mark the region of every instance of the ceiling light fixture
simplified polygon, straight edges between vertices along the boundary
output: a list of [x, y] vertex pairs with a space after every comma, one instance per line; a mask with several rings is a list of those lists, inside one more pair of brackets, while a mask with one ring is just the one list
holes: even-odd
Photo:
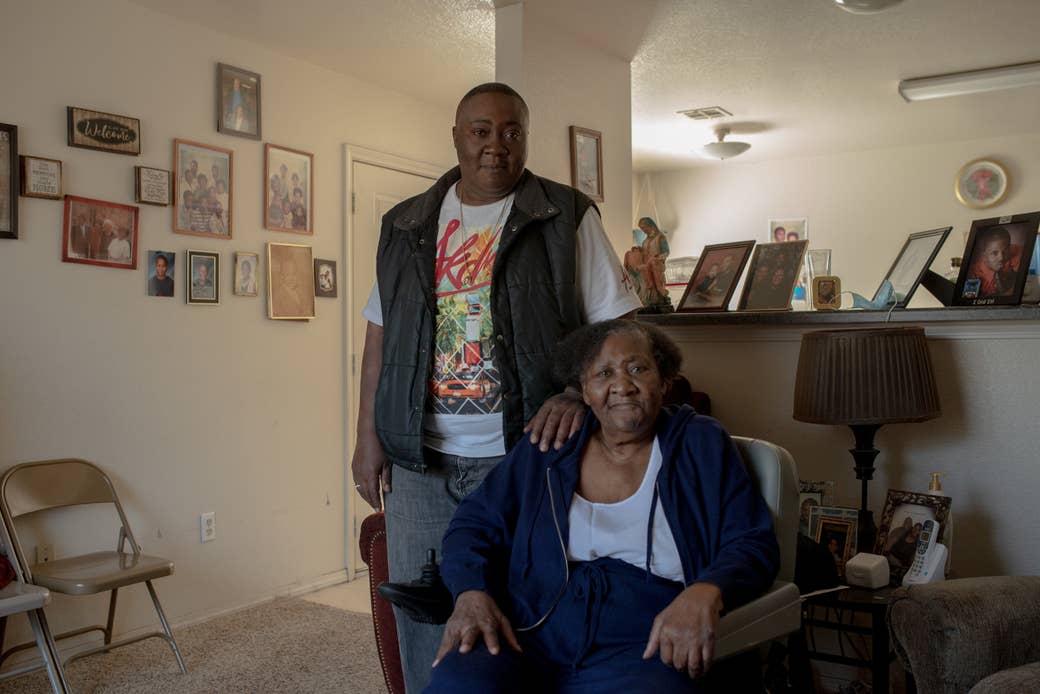
[[943, 75], [902, 80], [898, 87], [899, 94], [909, 102], [980, 93], [999, 90], [1040, 85], [1040, 62], [1026, 63]]
[[903, 0], [834, 0], [832, 1], [845, 11], [856, 14], [872, 14], [884, 11], [895, 5], [900, 4]]
[[719, 128], [714, 132], [719, 141], [706, 144], [700, 148], [699, 152], [702, 156], [713, 159], [722, 160], [734, 157], [748, 150], [752, 146], [748, 143], [735, 141], [725, 142], [724, 138], [731, 133], [729, 128]]

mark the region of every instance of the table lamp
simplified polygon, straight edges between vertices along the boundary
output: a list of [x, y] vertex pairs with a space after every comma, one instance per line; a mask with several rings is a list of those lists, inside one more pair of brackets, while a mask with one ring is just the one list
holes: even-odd
[[939, 416], [941, 411], [928, 347], [923, 328], [915, 327], [821, 331], [806, 333], [802, 338], [794, 394], [794, 420], [819, 424], [845, 424], [852, 429], [855, 439], [855, 448], [850, 449], [857, 477], [862, 484], [857, 537], [859, 551], [873, 551], [876, 532], [872, 514], [868, 507], [868, 484], [875, 470], [873, 463], [879, 452], [874, 446], [874, 435], [883, 424], [925, 421]]

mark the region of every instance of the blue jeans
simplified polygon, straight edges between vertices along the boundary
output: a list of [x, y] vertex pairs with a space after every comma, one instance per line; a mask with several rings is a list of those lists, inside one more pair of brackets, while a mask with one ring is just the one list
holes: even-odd
[[[424, 449], [426, 468], [424, 473], [415, 472], [401, 466], [394, 466], [392, 473], [392, 492], [385, 496], [385, 510], [389, 575], [391, 582], [409, 582], [419, 578], [428, 548], [435, 548], [438, 552], [438, 561], [443, 536], [459, 502], [479, 485], [487, 474], [502, 458], [467, 458]], [[422, 692], [430, 678], [432, 663], [439, 648], [444, 626], [415, 623], [395, 607], [395, 613], [406, 691], [410, 694]]]

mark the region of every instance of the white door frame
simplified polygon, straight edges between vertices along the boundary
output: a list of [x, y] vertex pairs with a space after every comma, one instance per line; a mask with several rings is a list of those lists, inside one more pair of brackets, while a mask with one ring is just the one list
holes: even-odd
[[[354, 579], [360, 567], [354, 565], [354, 548], [359, 530], [355, 525], [354, 503], [355, 499], [353, 478], [350, 464], [353, 451], [352, 433], [356, 425], [357, 415], [352, 386], [356, 370], [360, 369], [362, 355], [353, 353], [355, 333], [364, 330], [365, 322], [360, 315], [353, 315], [355, 300], [353, 282], [340, 282], [345, 291], [344, 312], [344, 369], [343, 391], [345, 396], [344, 449], [345, 486], [344, 493], [344, 526], [347, 531], [345, 552], [348, 581]], [[344, 147], [345, 193], [344, 197], [345, 241], [345, 264], [341, 277], [349, 276], [354, 260], [354, 163], [363, 163], [411, 174], [437, 179], [452, 167], [415, 160], [347, 143]]]

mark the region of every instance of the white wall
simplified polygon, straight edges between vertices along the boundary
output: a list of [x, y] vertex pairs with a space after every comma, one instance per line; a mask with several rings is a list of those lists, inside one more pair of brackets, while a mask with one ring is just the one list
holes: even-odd
[[[316, 300], [317, 319], [306, 323], [267, 320], [265, 299], [231, 295], [230, 264], [233, 251], [263, 252], [265, 241], [312, 243], [315, 257], [337, 259], [345, 287], [342, 144], [348, 142], [425, 161], [454, 162], [450, 138], [451, 110], [439, 107], [117, 0], [16, 3], [0, 26], [0, 61], [7, 66], [0, 121], [18, 125], [21, 153], [63, 160], [66, 193], [133, 204], [133, 165], [172, 168], [172, 138], [179, 137], [235, 149], [234, 240], [220, 241], [172, 233], [170, 208], [141, 207], [138, 271], [61, 263], [62, 202], [21, 198], [20, 240], [0, 240], [0, 399], [0, 468], [24, 460], [72, 456], [98, 461], [113, 476], [144, 549], [174, 559], [177, 573], [156, 585], [172, 620], [181, 621], [227, 609], [314, 582], [345, 567], [344, 297]], [[307, 237], [263, 230], [263, 143], [215, 132], [215, 63], [229, 63], [262, 74], [263, 140], [315, 153], [315, 236]], [[66, 147], [65, 106], [83, 106], [142, 119], [143, 155], [131, 157]], [[183, 251], [188, 248], [220, 251], [222, 267], [220, 306], [184, 305]], [[146, 297], [146, 250], [178, 251], [176, 299]], [[128, 631], [153, 620], [140, 595], [121, 596], [117, 630]], [[59, 597], [52, 612], [52, 626], [60, 630], [87, 615]], [[216, 511], [218, 540], [204, 545], [199, 543], [199, 513]], [[77, 536], [96, 536], [99, 526], [92, 522], [64, 528]], [[59, 558], [73, 546], [67, 535], [50, 535]], [[100, 549], [115, 546], [113, 532], [95, 542]], [[95, 622], [104, 612], [100, 602], [88, 601]]]

